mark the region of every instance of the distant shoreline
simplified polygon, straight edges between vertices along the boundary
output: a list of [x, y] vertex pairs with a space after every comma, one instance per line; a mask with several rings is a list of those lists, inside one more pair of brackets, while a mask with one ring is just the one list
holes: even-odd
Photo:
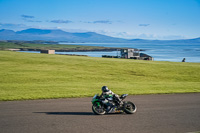
[[[118, 51], [122, 49], [124, 48], [111, 47], [95, 46], [88, 46], [78, 45], [60, 44], [53, 44], [35, 43], [30, 43], [21, 41], [17, 41], [7, 42], [0, 41], [0, 50], [4, 50], [19, 51], [33, 51], [50, 50], [55, 50], [57, 52], [81, 52], [98, 51]], [[19, 50], [16, 50], [17, 49]]]
[[[57, 52], [82, 52], [99, 51], [119, 51], [122, 49], [124, 49], [124, 47], [112, 47], [106, 46], [90, 46], [90, 45], [89, 43], [70, 43], [60, 44], [53, 42], [55, 43], [54, 45], [52, 41], [51, 44], [47, 44], [51, 42], [32, 42], [16, 41], [12, 41], [8, 42], [0, 41], [0, 50], [4, 50], [19, 51], [33, 51], [50, 50], [54, 50]], [[103, 43], [90, 43], [93, 44], [105, 44]], [[133, 49], [138, 50], [140, 49], [135, 48]], [[141, 49], [139, 50], [142, 51], [146, 51]], [[117, 43], [113, 43], [111, 44], [115, 44]]]
[[[99, 51], [109, 51], [107, 52], [114, 51], [119, 51], [123, 48], [119, 49], [121, 48], [106, 48], [104, 49], [80, 49], [82, 50], [78, 49], [71, 49], [67, 50], [63, 49], [64, 50], [60, 49], [62, 50], [55, 50], [55, 52], [84, 52]], [[19, 51], [40, 51], [45, 49], [31, 49], [23, 48], [19, 48]]]

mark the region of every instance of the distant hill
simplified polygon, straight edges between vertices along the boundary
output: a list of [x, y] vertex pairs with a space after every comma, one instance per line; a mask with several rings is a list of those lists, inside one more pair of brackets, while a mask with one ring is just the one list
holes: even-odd
[[74, 42], [101, 42], [99, 43], [108, 42], [125, 42], [128, 40], [120, 38], [116, 38], [104, 35], [98, 34], [94, 32], [77, 33], [73, 33], [67, 32], [60, 30], [40, 29], [35, 29], [31, 28], [31, 29], [22, 30], [22, 31], [15, 32], [11, 30], [4, 30], [6, 29], [0, 30], [0, 40], [22, 40], [27, 41], [40, 40], [51, 41], [55, 41]]
[[86, 43], [90, 42], [97, 43], [158, 43], [162, 44], [169, 43], [200, 43], [200, 38], [191, 39], [179, 40], [154, 40], [134, 39], [129, 39], [117, 38], [104, 35], [93, 32], [78, 33], [74, 33], [66, 32], [61, 30], [43, 29], [39, 29], [32, 28], [24, 30], [15, 32], [16, 31], [8, 30], [4, 29], [0, 30], [0, 40], [15, 40], [32, 41], [36, 40], [49, 41], [55, 41], [60, 42], [58, 41], [68, 42], [72, 42], [81, 43], [85, 42]]
[[151, 40], [137, 39], [133, 39], [129, 40], [129, 42], [136, 43], [149, 43], [164, 44], [171, 44], [184, 43], [188, 43], [186, 44], [191, 43], [200, 43], [200, 37], [198, 38], [191, 39], [187, 39], [173, 40]]

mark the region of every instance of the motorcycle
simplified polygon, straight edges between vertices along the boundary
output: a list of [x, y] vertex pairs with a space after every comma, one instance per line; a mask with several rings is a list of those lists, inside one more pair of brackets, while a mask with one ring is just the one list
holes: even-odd
[[92, 110], [94, 113], [95, 114], [99, 115], [103, 115], [107, 113], [122, 113], [124, 112], [128, 114], [132, 114], [136, 112], [137, 108], [135, 104], [129, 101], [123, 101], [128, 95], [129, 94], [125, 94], [121, 95], [118, 99], [114, 96], [116, 95], [110, 97], [106, 99], [101, 98], [99, 95], [100, 94], [96, 94], [92, 99], [92, 101], [91, 101], [93, 105], [92, 106]]

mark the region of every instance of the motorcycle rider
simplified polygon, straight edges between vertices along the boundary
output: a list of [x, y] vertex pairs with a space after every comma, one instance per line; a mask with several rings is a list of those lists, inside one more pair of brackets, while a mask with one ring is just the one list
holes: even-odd
[[99, 96], [104, 99], [102, 102], [107, 105], [107, 112], [111, 112], [112, 110], [113, 105], [108, 102], [110, 99], [108, 99], [112, 97], [113, 98], [114, 96], [120, 106], [123, 104], [118, 95], [114, 93], [110, 90], [109, 90], [107, 86], [103, 86], [101, 90], [102, 90], [102, 94]]

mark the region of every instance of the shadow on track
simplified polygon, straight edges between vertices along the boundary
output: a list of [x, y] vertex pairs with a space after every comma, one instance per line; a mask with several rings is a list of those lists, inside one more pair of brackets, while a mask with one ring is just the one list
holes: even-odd
[[95, 115], [91, 112], [32, 112], [35, 113], [42, 113], [48, 115]]

